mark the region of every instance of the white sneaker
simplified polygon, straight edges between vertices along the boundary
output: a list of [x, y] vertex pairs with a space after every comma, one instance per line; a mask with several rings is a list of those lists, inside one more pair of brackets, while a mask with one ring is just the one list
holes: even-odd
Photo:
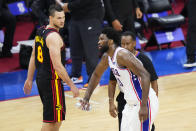
[[72, 80], [74, 84], [81, 83], [83, 82], [83, 77], [81, 75], [79, 78], [75, 77], [72, 77], [71, 80]]
[[[79, 78], [75, 77], [72, 77], [71, 80], [72, 80], [74, 84], [81, 83], [83, 82], [83, 77], [81, 75]], [[63, 85], [66, 86], [68, 84], [64, 82], [63, 81]]]
[[196, 62], [191, 63], [193, 62], [188, 62], [183, 65], [183, 66], [188, 68], [189, 67], [194, 67], [195, 66], [196, 68]]

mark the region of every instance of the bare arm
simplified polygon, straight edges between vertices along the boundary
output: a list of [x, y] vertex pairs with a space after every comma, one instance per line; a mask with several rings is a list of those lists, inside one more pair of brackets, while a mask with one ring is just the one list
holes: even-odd
[[49, 49], [50, 57], [52, 61], [53, 66], [55, 70], [62, 80], [67, 83], [68, 87], [69, 85], [71, 89], [74, 94], [74, 96], [78, 96], [80, 94], [78, 93], [77, 93], [75, 85], [73, 83], [69, 77], [69, 76], [65, 68], [61, 62], [61, 47], [63, 46], [63, 42], [59, 35], [55, 32], [52, 33], [51, 33], [47, 36], [46, 40], [47, 46]]
[[109, 111], [111, 116], [115, 118], [117, 116], [117, 112], [118, 112], [116, 107], [114, 103], [114, 98], [116, 87], [116, 85], [117, 81], [115, 80], [110, 80], [109, 82], [108, 89], [109, 103]]
[[145, 69], [141, 63], [132, 53], [127, 50], [124, 49], [124, 50], [119, 51], [117, 55], [117, 61], [119, 66], [126, 67], [132, 71], [133, 73], [141, 78], [142, 94], [142, 99], [140, 111], [140, 120], [142, 121], [147, 119], [148, 117], [148, 111], [147, 104], [149, 91], [150, 83], [150, 76], [148, 72]]
[[85, 94], [84, 99], [84, 100], [89, 101], [90, 98], [94, 90], [98, 84], [102, 75], [107, 68], [108, 66], [108, 58], [106, 54], [105, 53], [102, 57], [102, 58], [100, 62], [97, 66], [93, 73], [89, 82], [89, 85]]
[[23, 89], [25, 94], [30, 94], [32, 87], [32, 83], [34, 75], [35, 69], [36, 68], [35, 65], [35, 45], [33, 45], [33, 49], [30, 60], [28, 70], [27, 78], [24, 84], [24, 88]]
[[35, 66], [35, 45], [34, 43], [33, 48], [30, 60], [29, 64], [28, 71], [27, 79], [31, 81], [33, 81], [33, 78], [36, 67]]
[[155, 81], [151, 81], [151, 86], [154, 90], [156, 92], [157, 98], [158, 96], [158, 84], [157, 80], [153, 80]]
[[115, 80], [110, 80], [109, 82], [108, 89], [109, 103], [114, 103], [114, 98], [116, 87], [116, 85], [117, 81]]

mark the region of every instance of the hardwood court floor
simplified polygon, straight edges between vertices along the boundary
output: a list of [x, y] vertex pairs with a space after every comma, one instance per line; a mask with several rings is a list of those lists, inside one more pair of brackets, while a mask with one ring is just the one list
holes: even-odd
[[[169, 76], [159, 78], [159, 96], [160, 106], [158, 115], [155, 122], [156, 131], [196, 131], [196, 101], [195, 103], [196, 95], [196, 72], [189, 73], [181, 74]], [[92, 110], [89, 112], [82, 111], [76, 108], [75, 104], [78, 102], [78, 99], [74, 99], [70, 97], [72, 95], [71, 92], [66, 92], [66, 98], [67, 110], [66, 121], [62, 125], [60, 131], [118, 131], [117, 119], [111, 118], [108, 112], [108, 108], [107, 87], [101, 87], [96, 89], [92, 97]], [[0, 131], [39, 131], [41, 127], [42, 113], [42, 106], [38, 95], [33, 97], [31, 97], [20, 99], [0, 102]], [[84, 93], [84, 90], [80, 90], [80, 97], [82, 97]]]

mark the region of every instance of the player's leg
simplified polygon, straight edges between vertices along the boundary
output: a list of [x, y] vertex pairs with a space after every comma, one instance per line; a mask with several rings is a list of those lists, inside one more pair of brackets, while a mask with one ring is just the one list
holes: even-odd
[[[64, 92], [61, 80], [55, 79], [57, 80], [50, 80], [52, 81], [44, 80], [40, 80], [42, 81], [37, 80], [37, 83], [40, 95], [43, 105], [43, 120], [42, 131], [58, 131], [61, 125], [61, 123], [64, 119], [65, 121], [65, 109], [66, 111], [65, 103]], [[50, 88], [45, 88], [45, 87], [49, 87]]]
[[127, 104], [126, 104], [122, 114], [121, 130], [122, 131], [141, 131], [140, 129], [142, 128], [140, 127], [141, 125], [139, 118], [138, 111], [139, 113], [139, 104], [137, 105], [131, 105], [131, 106]]
[[142, 123], [140, 122], [139, 117], [139, 113], [140, 107], [139, 103], [136, 105], [131, 105], [131, 106], [127, 104], [125, 105], [125, 109], [123, 110], [123, 114], [121, 126], [121, 131], [150, 131], [151, 125], [151, 111], [149, 108], [149, 118], [145, 121]]
[[43, 122], [41, 131], [59, 131], [60, 125], [61, 127], [62, 122], [58, 122], [48, 123]]
[[147, 120], [140, 124], [142, 125], [140, 127], [142, 128], [139, 130], [144, 131], [150, 131], [152, 129], [152, 125], [154, 121], [158, 111], [158, 106], [159, 108], [158, 103], [158, 99], [155, 92], [151, 87], [149, 93], [149, 97], [150, 99], [148, 101], [148, 105], [147, 103], [149, 111], [149, 116]]
[[158, 112], [159, 107], [159, 103], [158, 98], [156, 95], [156, 94], [153, 89], [150, 89], [149, 96], [150, 100], [151, 112], [151, 123], [153, 123], [155, 119]]

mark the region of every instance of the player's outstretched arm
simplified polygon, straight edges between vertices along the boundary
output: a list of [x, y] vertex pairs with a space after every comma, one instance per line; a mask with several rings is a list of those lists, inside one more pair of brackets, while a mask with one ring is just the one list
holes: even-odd
[[141, 78], [142, 94], [142, 99], [141, 106], [140, 110], [139, 115], [141, 121], [145, 121], [148, 117], [148, 111], [147, 104], [149, 91], [150, 83], [150, 76], [149, 74], [143, 66], [141, 62], [130, 52], [129, 51], [124, 49], [124, 50], [119, 51], [117, 55], [117, 61], [119, 66], [126, 67], [132, 71], [133, 73]]
[[80, 101], [81, 105], [81, 108], [84, 110], [90, 110], [85, 106], [89, 104], [89, 101], [92, 94], [94, 90], [98, 84], [103, 73], [107, 68], [108, 66], [108, 59], [107, 54], [104, 54], [102, 57], [101, 61], [99, 63], [96, 67], [96, 68], [93, 73], [90, 79], [87, 90], [86, 89], [85, 95], [83, 99], [83, 100]]
[[47, 36], [46, 40], [47, 46], [49, 49], [49, 51], [52, 63], [55, 70], [62, 80], [67, 83], [68, 86], [70, 86], [72, 92], [74, 97], [80, 96], [79, 95], [79, 91], [71, 80], [65, 68], [61, 62], [61, 47], [63, 46], [63, 42], [59, 35], [55, 32], [51, 33]]
[[35, 45], [34, 43], [33, 48], [30, 60], [28, 69], [28, 73], [27, 78], [25, 82], [24, 87], [23, 89], [25, 94], [30, 94], [32, 87], [32, 83], [35, 70], [36, 66], [35, 68]]

